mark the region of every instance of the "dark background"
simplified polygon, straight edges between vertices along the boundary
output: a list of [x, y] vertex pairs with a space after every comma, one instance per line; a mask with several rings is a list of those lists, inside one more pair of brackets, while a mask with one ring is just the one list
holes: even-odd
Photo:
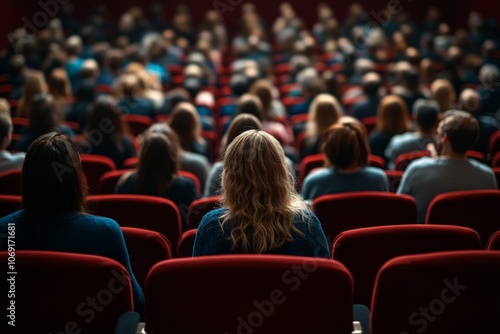
[[[444, 20], [451, 24], [453, 28], [466, 27], [468, 14], [474, 10], [479, 11], [484, 17], [493, 17], [500, 22], [500, 1], [496, 0], [404, 0], [399, 0], [401, 5], [410, 15], [414, 20], [419, 21], [423, 18], [428, 7], [435, 6], [440, 9]], [[38, 0], [7, 0], [6, 5], [2, 6], [2, 12], [0, 22], [0, 32], [3, 37], [0, 42], [0, 47], [4, 47], [8, 41], [8, 33], [23, 25], [22, 18], [26, 17], [32, 23], [34, 13], [42, 10]], [[115, 21], [124, 10], [131, 6], [141, 6], [147, 15], [152, 4], [159, 0], [122, 0], [108, 1], [86, 0], [59, 0], [61, 2], [71, 1], [75, 7], [76, 18], [86, 18], [93, 10], [97, 4], [103, 3], [107, 5], [109, 19]], [[165, 9], [165, 17], [169, 20], [176, 5], [182, 3], [188, 5], [197, 24], [208, 9], [214, 8], [214, 0], [193, 0], [187, 1], [169, 0], [162, 3]], [[305, 20], [310, 27], [316, 21], [316, 4], [326, 0], [307, 0], [295, 1], [291, 0], [297, 14]], [[252, 0], [261, 16], [271, 25], [278, 13], [280, 1], [270, 0]], [[372, 9], [377, 12], [386, 9], [389, 3], [396, 0], [358, 0], [369, 13]], [[348, 7], [353, 1], [346, 0], [329, 1], [334, 10], [336, 17], [343, 21]], [[224, 21], [230, 29], [240, 17], [241, 5], [235, 7], [233, 11], [224, 13]], [[44, 3], [54, 2], [59, 5], [58, 0], [40, 0]], [[233, 0], [234, 4], [239, 0]], [[226, 2], [229, 0], [218, 0]]]

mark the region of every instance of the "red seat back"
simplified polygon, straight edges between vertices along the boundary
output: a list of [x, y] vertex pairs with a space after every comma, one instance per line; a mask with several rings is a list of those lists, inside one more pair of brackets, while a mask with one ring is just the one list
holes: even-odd
[[343, 232], [335, 240], [332, 253], [332, 258], [344, 264], [353, 276], [355, 289], [354, 294], [354, 303], [370, 306], [373, 287], [377, 273], [384, 263], [397, 256], [443, 251], [462, 250], [479, 250], [481, 244], [479, 236], [475, 231], [462, 227], [438, 225], [433, 226], [420, 224], [416, 225], [388, 226], [365, 228]]
[[500, 251], [500, 229], [499, 231], [495, 232], [490, 238], [488, 242], [487, 249], [490, 250], [496, 250]]
[[[227, 255], [180, 259], [162, 262], [154, 267], [148, 275], [145, 294], [147, 319], [145, 332], [158, 333], [232, 333], [241, 332], [250, 333], [255, 331], [263, 333], [340, 333], [347, 334], [352, 332], [352, 278], [344, 266], [333, 260], [285, 256], [257, 255]], [[301, 269], [301, 279], [291, 268]]]
[[169, 241], [161, 234], [157, 232], [141, 229], [125, 227], [121, 227], [124, 237], [130, 258], [132, 269], [137, 280], [142, 289], [144, 289], [147, 275], [150, 269], [157, 263], [172, 258], [172, 251]]
[[427, 151], [413, 151], [415, 152], [404, 153], [396, 157], [394, 164], [394, 169], [400, 171], [405, 171], [411, 162], [417, 159], [424, 157], [429, 157], [430, 153]]
[[435, 253], [399, 257], [387, 262], [378, 273], [375, 286], [371, 311], [371, 334], [404, 333], [492, 333], [498, 330], [498, 316], [500, 312], [500, 252], [468, 251], [459, 251], [455, 252]]
[[177, 249], [177, 257], [181, 258], [182, 257], [192, 257], [193, 252], [193, 248], [196, 235], [197, 229], [193, 229], [185, 232], [182, 235], [179, 239]]
[[122, 116], [123, 120], [127, 123], [130, 133], [134, 135], [135, 136], [137, 136], [141, 134], [146, 130], [153, 124], [153, 121], [150, 117], [142, 115], [137, 115], [127, 114]]
[[313, 203], [313, 209], [320, 221], [326, 236], [333, 241], [337, 235], [344, 231], [358, 228], [390, 225], [417, 224], [417, 206], [415, 200], [410, 196], [379, 192], [354, 192], [320, 196]]
[[99, 182], [101, 177], [106, 173], [117, 169], [114, 163], [110, 158], [105, 156], [95, 155], [81, 154], [82, 169], [87, 181], [89, 189], [88, 192], [90, 195], [99, 193]]
[[23, 208], [22, 197], [17, 195], [0, 195], [0, 218], [11, 214], [22, 209]]
[[452, 192], [439, 195], [430, 203], [427, 214], [427, 224], [457, 225], [472, 228], [478, 233], [481, 238], [483, 248], [485, 248], [489, 239], [492, 234], [500, 229], [500, 191], [496, 190], [477, 190], [473, 191], [464, 191]]
[[121, 227], [132, 227], [145, 229], [158, 232], [165, 236], [169, 241], [172, 246], [172, 250], [176, 249], [178, 239], [182, 232], [182, 226], [179, 211], [176, 205], [171, 201], [165, 198], [139, 195], [126, 195], [117, 194], [113, 195], [105, 195], [89, 196], [88, 201], [89, 211], [95, 215], [107, 217], [114, 219]]
[[213, 196], [211, 197], [203, 198], [193, 201], [190, 205], [187, 214], [187, 219], [188, 229], [197, 229], [204, 215], [213, 210], [220, 207], [221, 198], [217, 196]]
[[[66, 253], [34, 251], [17, 251], [15, 257], [15, 283], [11, 286], [6, 279], [1, 280], [0, 287], [5, 293], [2, 297], [2, 309], [6, 310], [11, 300], [15, 300], [15, 317], [16, 333], [66, 333], [69, 327], [74, 332], [80, 331], [84, 333], [113, 333], [118, 319], [122, 313], [133, 310], [132, 286], [128, 272], [123, 266], [114, 260], [100, 256]], [[0, 252], [0, 261], [6, 265], [9, 257], [7, 252]], [[15, 285], [15, 297], [9, 299], [7, 291]], [[8, 327], [3, 323], [3, 328]]]
[[491, 156], [493, 156], [498, 152], [500, 152], [500, 130], [492, 134], [489, 141], [489, 152]]
[[386, 170], [385, 172], [388, 179], [390, 191], [394, 193], [396, 193], [402, 178], [404, 172], [400, 171], [390, 170]]
[[22, 169], [13, 169], [0, 173], [0, 193], [10, 195], [22, 195]]

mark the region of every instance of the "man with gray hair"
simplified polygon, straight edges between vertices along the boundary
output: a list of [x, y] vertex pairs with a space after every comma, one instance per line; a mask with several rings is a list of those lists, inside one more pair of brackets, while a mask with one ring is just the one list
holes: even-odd
[[7, 150], [11, 142], [12, 138], [13, 125], [9, 112], [0, 112], [0, 172], [18, 168], [22, 168], [25, 156], [25, 153], [12, 153]]
[[389, 162], [389, 168], [393, 168], [395, 160], [400, 154], [426, 150], [427, 145], [431, 144], [435, 144], [434, 136], [437, 125], [439, 111], [439, 107], [436, 102], [423, 99], [418, 99], [413, 106], [413, 114], [416, 115], [416, 132], [409, 132], [394, 136], [386, 149], [385, 154]]
[[443, 119], [438, 126], [436, 142], [436, 146], [438, 157], [434, 158], [425, 157], [412, 162], [404, 174], [397, 192], [399, 194], [405, 194], [413, 196], [417, 202], [419, 223], [425, 223], [428, 206], [437, 195], [448, 192], [469, 190], [488, 189], [497, 189], [496, 177], [491, 168], [474, 160], [466, 159], [466, 152], [473, 147], [477, 139], [479, 128], [477, 120], [470, 114], [464, 111], [451, 110], [445, 113]]
[[481, 67], [479, 74], [479, 79], [481, 84], [477, 91], [481, 99], [482, 107], [481, 114], [495, 117], [497, 120], [500, 119], [500, 70], [497, 66], [490, 64], [486, 64]]

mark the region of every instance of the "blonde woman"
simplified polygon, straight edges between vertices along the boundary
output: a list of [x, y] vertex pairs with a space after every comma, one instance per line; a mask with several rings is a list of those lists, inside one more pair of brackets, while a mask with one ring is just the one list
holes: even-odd
[[43, 73], [40, 71], [30, 71], [26, 78], [23, 90], [22, 96], [19, 101], [16, 112], [16, 117], [23, 117], [28, 118], [30, 114], [31, 106], [33, 102], [35, 96], [44, 93], [48, 93], [48, 88]]
[[313, 101], [309, 110], [308, 117], [308, 121], [306, 127], [306, 136], [302, 145], [301, 158], [321, 152], [321, 145], [322, 139], [328, 128], [339, 120], [342, 115], [342, 109], [340, 104], [336, 98], [329, 94], [319, 94]]
[[446, 79], [436, 79], [431, 86], [431, 99], [437, 102], [440, 108], [440, 112], [443, 113], [453, 108], [456, 101], [456, 93], [454, 88], [450, 81]]
[[268, 254], [279, 254], [330, 258], [328, 243], [318, 219], [308, 208], [306, 204], [296, 192], [285, 163], [284, 151], [278, 141], [266, 132], [257, 130], [249, 130], [236, 137], [226, 149], [222, 177], [222, 207], [205, 215], [198, 229], [192, 256], [241, 253]]
[[210, 156], [207, 142], [202, 136], [202, 126], [200, 117], [195, 108], [194, 105], [188, 102], [181, 102], [176, 106], [172, 112], [170, 122], [170, 126], [178, 136], [182, 149], [186, 151], [201, 154], [208, 158], [210, 161]]

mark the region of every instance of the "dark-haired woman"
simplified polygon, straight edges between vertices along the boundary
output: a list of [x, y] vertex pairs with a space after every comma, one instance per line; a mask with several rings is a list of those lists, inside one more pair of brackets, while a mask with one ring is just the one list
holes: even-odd
[[[160, 133], [152, 133], [144, 139], [143, 145], [140, 154], [140, 160], [138, 170], [123, 175], [120, 179], [115, 190], [116, 193], [132, 194], [139, 194], [164, 197], [173, 201], [179, 208], [181, 212], [186, 212], [191, 202], [197, 198], [196, 186], [192, 180], [178, 175], [179, 155], [176, 148], [164, 134]], [[185, 214], [180, 216], [182, 216], [184, 228], [186, 228]]]
[[0, 250], [5, 250], [7, 246], [7, 230], [9, 225], [14, 224], [16, 232], [16, 250], [40, 250], [68, 252], [103, 256], [116, 260], [126, 268], [130, 275], [133, 288], [135, 310], [143, 314], [143, 293], [134, 276], [130, 263], [129, 256], [121, 229], [113, 219], [89, 215], [85, 213], [85, 206], [86, 194], [80, 157], [73, 141], [63, 134], [53, 132], [42, 136], [32, 143], [28, 151], [24, 162], [22, 174], [22, 189], [23, 209], [0, 219]]

